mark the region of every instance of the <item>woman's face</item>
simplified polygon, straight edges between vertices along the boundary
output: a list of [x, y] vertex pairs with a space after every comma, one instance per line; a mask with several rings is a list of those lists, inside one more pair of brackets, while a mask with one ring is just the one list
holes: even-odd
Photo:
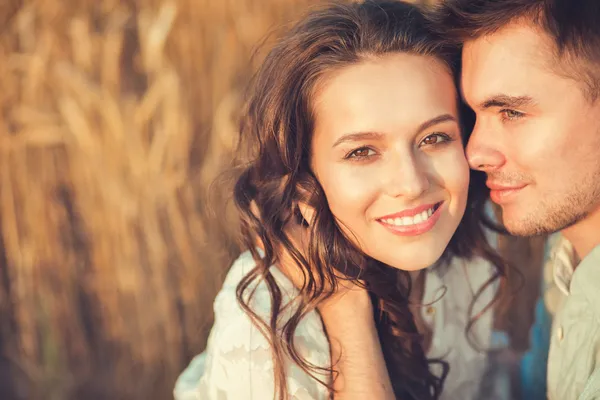
[[312, 139], [311, 166], [326, 195], [330, 209], [349, 238], [368, 255], [398, 269], [413, 271], [425, 268], [436, 262], [445, 250], [465, 211], [469, 179], [469, 169], [465, 157], [458, 120], [456, 89], [451, 74], [443, 64], [434, 58], [405, 54], [395, 54], [366, 60], [330, 74], [317, 89], [313, 106], [315, 114], [315, 131]]

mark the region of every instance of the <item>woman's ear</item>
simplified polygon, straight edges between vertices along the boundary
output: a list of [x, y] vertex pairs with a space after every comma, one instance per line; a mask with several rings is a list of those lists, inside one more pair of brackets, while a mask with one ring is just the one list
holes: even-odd
[[308, 176], [308, 172], [306, 176], [299, 178], [296, 184], [296, 190], [294, 202], [294, 211], [297, 215], [302, 225], [307, 226], [313, 225], [316, 216], [316, 212], [314, 207], [309, 204], [314, 204], [315, 194], [319, 191], [318, 182], [314, 176]]
[[314, 208], [313, 208], [306, 203], [302, 202], [298, 202], [297, 204], [297, 208], [304, 221], [308, 226], [312, 225], [315, 216], [315, 212]]

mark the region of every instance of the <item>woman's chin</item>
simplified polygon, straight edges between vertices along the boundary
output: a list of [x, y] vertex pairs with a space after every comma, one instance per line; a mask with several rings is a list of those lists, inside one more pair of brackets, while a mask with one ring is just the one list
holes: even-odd
[[426, 253], [426, 256], [421, 252], [413, 257], [404, 257], [396, 259], [391, 259], [387, 261], [389, 262], [383, 261], [383, 262], [393, 268], [410, 272], [419, 271], [427, 268], [435, 264], [439, 260], [443, 253], [444, 249], [441, 249], [441, 251], [431, 252]]

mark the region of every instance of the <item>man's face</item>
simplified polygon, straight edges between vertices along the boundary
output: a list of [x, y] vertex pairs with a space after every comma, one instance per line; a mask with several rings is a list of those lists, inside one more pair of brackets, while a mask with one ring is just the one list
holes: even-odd
[[491, 190], [491, 199], [502, 207], [504, 224], [511, 233], [519, 235], [530, 235], [553, 232], [572, 225], [598, 210], [600, 203], [600, 101], [592, 102], [586, 94], [583, 83], [557, 72], [557, 64], [565, 62], [555, 57], [551, 37], [527, 23], [513, 23], [493, 34], [465, 43], [463, 55], [462, 91], [468, 104], [475, 110], [477, 117], [476, 125], [467, 147], [467, 157], [472, 168], [484, 171], [488, 174], [487, 183]]

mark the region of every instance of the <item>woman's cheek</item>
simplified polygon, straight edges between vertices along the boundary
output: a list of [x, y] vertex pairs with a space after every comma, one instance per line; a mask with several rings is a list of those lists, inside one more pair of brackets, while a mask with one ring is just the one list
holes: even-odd
[[367, 209], [375, 200], [379, 192], [378, 185], [377, 172], [372, 170], [367, 172], [367, 167], [363, 168], [351, 168], [334, 171], [325, 179], [321, 183], [326, 195], [330, 209], [335, 216], [343, 222], [348, 223], [345, 219], [363, 218]]
[[468, 192], [470, 172], [463, 148], [459, 144], [447, 152], [434, 160], [435, 170], [441, 186], [443, 186], [445, 190], [449, 191], [452, 197], [461, 198], [466, 199]]

